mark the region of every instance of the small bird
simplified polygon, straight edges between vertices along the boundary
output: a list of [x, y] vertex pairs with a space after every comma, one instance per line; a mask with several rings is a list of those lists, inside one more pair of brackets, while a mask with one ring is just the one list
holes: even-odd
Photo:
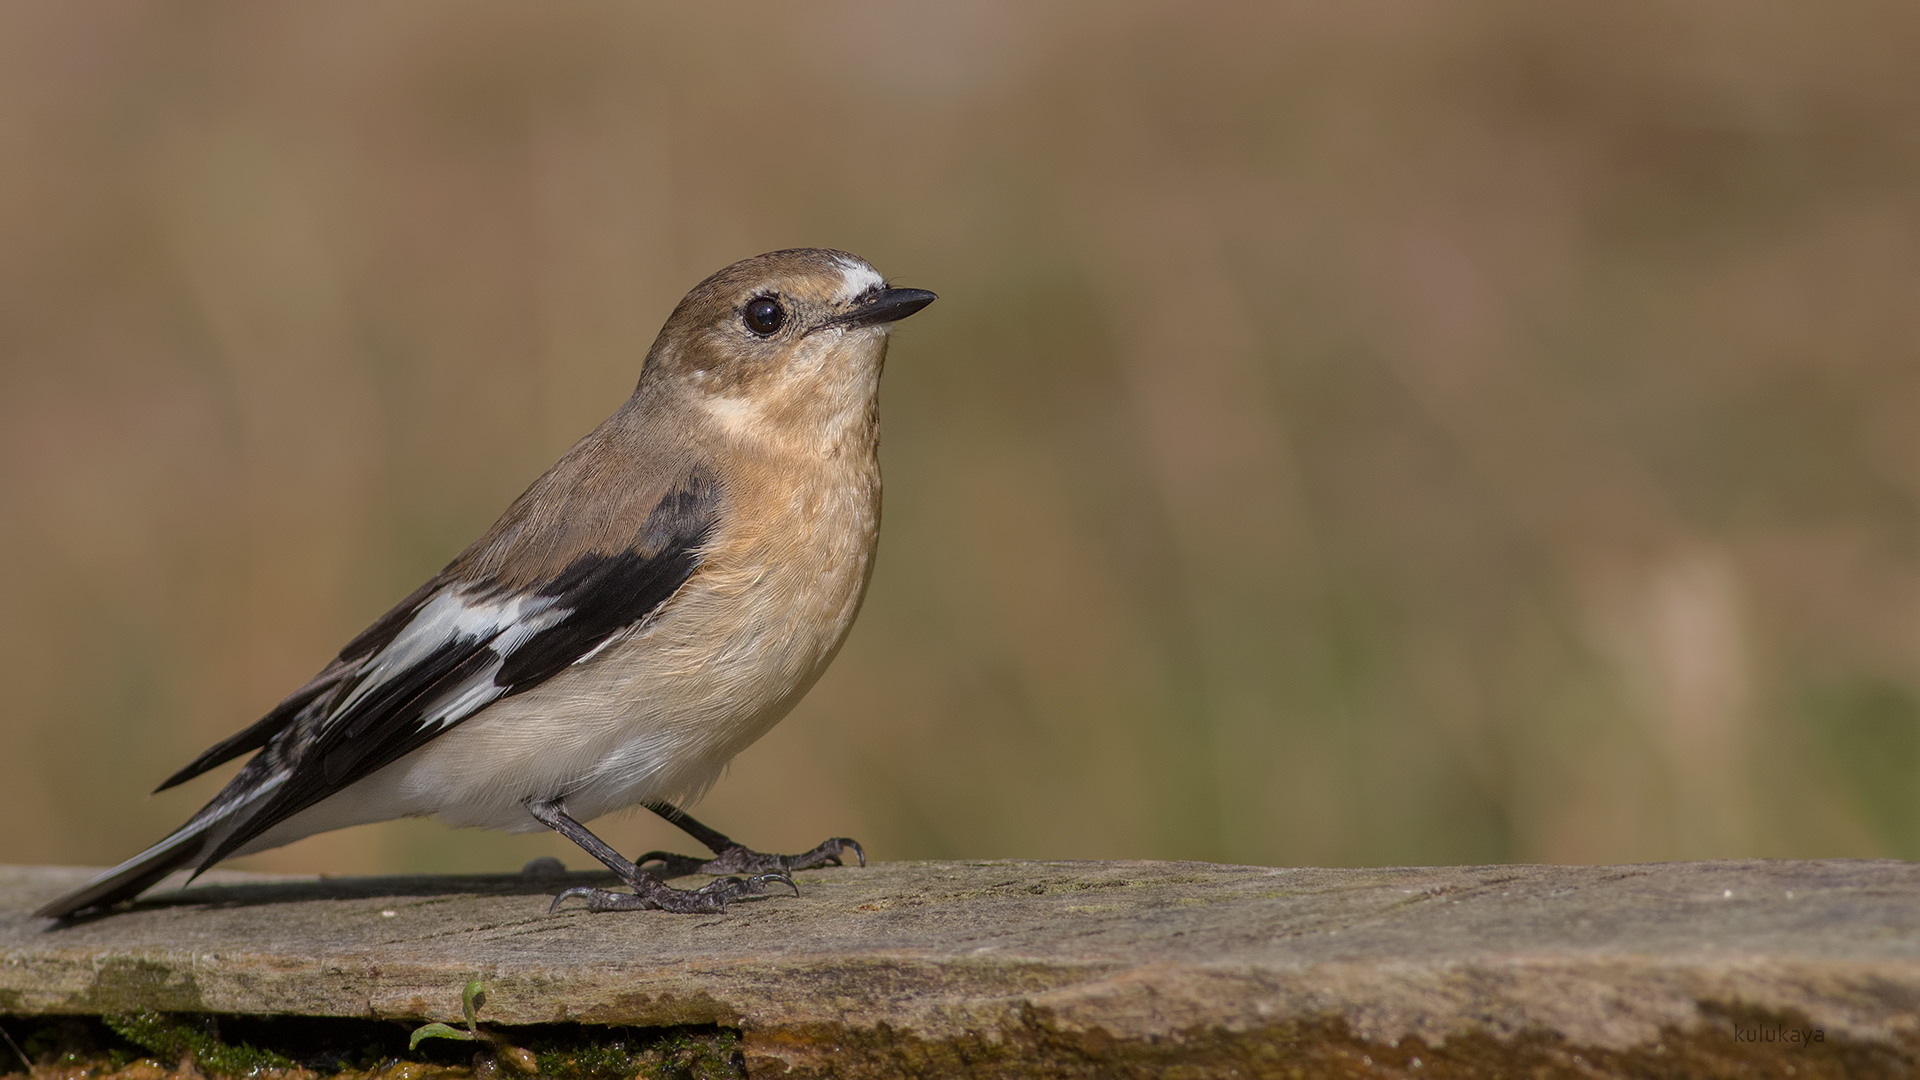
[[[133, 897], [174, 870], [274, 848], [320, 831], [428, 814], [450, 825], [561, 833], [611, 869], [632, 891], [569, 888], [552, 903], [583, 897], [590, 911], [644, 909], [710, 914], [795, 872], [866, 855], [854, 840], [836, 837], [799, 856], [761, 854], [696, 821], [679, 808], [709, 790], [729, 760], [772, 728], [820, 677], [850, 631], [871, 574], [882, 508], [877, 393], [892, 324], [935, 301], [932, 291], [891, 287], [866, 260], [833, 249], [776, 250], [726, 267], [693, 288], [674, 310], [646, 356], [634, 394], [518, 497], [480, 539], [345, 646], [332, 662], [253, 725], [210, 748], [159, 786], [162, 791], [247, 753], [259, 751], [207, 805], [161, 842], [37, 911], [61, 919]], [[714, 851], [709, 860], [652, 852], [631, 863], [580, 823], [642, 803]], [[664, 882], [690, 873], [727, 875], [691, 891]]]

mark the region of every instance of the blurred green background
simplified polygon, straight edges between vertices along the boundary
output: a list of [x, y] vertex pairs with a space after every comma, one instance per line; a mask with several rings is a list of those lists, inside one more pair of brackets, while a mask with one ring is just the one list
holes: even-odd
[[[737, 761], [700, 814], [755, 845], [786, 851], [853, 834], [877, 857], [1173, 857], [1275, 864], [1621, 861], [1746, 856], [1920, 855], [1920, 9], [1909, 4], [1408, 2], [947, 4], [39, 3], [0, 6], [0, 862], [107, 863], [129, 855], [182, 820], [228, 773], [155, 798], [145, 792], [204, 746], [253, 720], [479, 532], [546, 465], [622, 400], [661, 321], [686, 288], [726, 262], [780, 246], [841, 246], [944, 299], [898, 331], [884, 388], [886, 529], [868, 606], [839, 662], [789, 720]], [[320, 836], [240, 865], [316, 872], [510, 869], [541, 853], [588, 865], [570, 844], [407, 822]], [[628, 852], [689, 843], [645, 815], [601, 823]]]

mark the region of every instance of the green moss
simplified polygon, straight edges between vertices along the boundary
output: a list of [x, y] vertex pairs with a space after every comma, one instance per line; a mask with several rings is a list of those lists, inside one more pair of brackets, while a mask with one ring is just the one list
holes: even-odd
[[163, 1062], [177, 1061], [189, 1054], [203, 1071], [222, 1077], [252, 1077], [292, 1068], [295, 1064], [287, 1057], [243, 1043], [235, 1045], [223, 1042], [205, 1021], [188, 1020], [150, 1011], [105, 1015], [102, 1020], [115, 1034], [151, 1052]]
[[623, 1029], [617, 1034], [588, 1039], [573, 1039], [536, 1042], [534, 1047], [540, 1077], [555, 1080], [628, 1080], [638, 1076], [653, 1080], [726, 1080], [745, 1076], [739, 1033], [729, 1029], [691, 1028], [666, 1031], [648, 1030], [636, 1036]]
[[200, 1011], [204, 1004], [196, 980], [191, 972], [182, 972], [171, 965], [147, 959], [114, 957], [105, 961], [95, 973], [92, 983], [75, 1003], [88, 1012], [108, 1013], [139, 1009], [148, 1009], [180, 1013]]
[[721, 1029], [699, 1035], [677, 1034], [663, 1041], [657, 1050], [659, 1061], [649, 1075], [660, 1080], [729, 1080], [746, 1077], [739, 1033]]
[[629, 1046], [625, 1040], [615, 1039], [609, 1041], [562, 1048], [543, 1048], [535, 1051], [540, 1076], [564, 1080], [623, 1080], [641, 1073], [647, 1063], [648, 1055]]
[[[316, 1076], [345, 1080], [461, 1080], [478, 1075], [495, 1080], [737, 1080], [746, 1076], [741, 1032], [709, 1025], [670, 1027], [607, 1027], [571, 1024], [537, 1025], [486, 1030], [473, 1042], [424, 1041], [410, 1051], [407, 1024], [397, 1021], [144, 1012], [112, 1015], [13, 1018], [8, 1029], [39, 1067], [79, 1072], [107, 1080], [133, 1062], [149, 1057], [168, 1069], [190, 1054], [200, 1071], [221, 1080], [315, 1080]], [[536, 1067], [530, 1078], [509, 1057], [518, 1054]], [[0, 1076], [19, 1068], [0, 1056]]]
[[[1763, 1077], [1828, 1080], [1915, 1076], [1920, 1040], [1905, 1036], [1888, 1043], [1861, 1042], [1835, 1030], [1806, 1045], [1761, 1044], [1735, 1035], [1742, 1029], [1820, 1030], [1805, 1015], [1702, 1000], [1699, 1023], [1665, 1029], [1654, 1044], [1614, 1050], [1573, 1045], [1548, 1032], [1459, 1033], [1434, 1046], [1414, 1037], [1384, 1044], [1362, 1038], [1338, 1018], [1287, 1022], [1245, 1032], [1198, 1028], [1148, 1041], [1114, 1039], [1101, 1031], [1062, 1027], [1045, 1010], [1029, 1009], [1012, 1025], [932, 1042], [889, 1027], [855, 1028], [834, 1024], [785, 1029], [760, 1044], [755, 1073], [797, 1080], [892, 1080], [902, 1076], [980, 1080], [1199, 1080], [1222, 1077], [1316, 1080], [1384, 1075], [1439, 1080], [1478, 1080], [1482, 1077], [1642, 1077], [1657, 1080]], [[167, 1065], [192, 1052], [208, 1074], [280, 1080], [537, 1080], [480, 1060], [470, 1044], [422, 1043], [423, 1055], [406, 1054], [407, 1024], [331, 1018], [220, 1016], [224, 1030], [275, 1050], [270, 1054], [222, 1043], [212, 1017], [146, 1016], [24, 1018], [9, 1023], [40, 1067], [65, 1067], [105, 1080], [146, 1051]], [[538, 1080], [737, 1080], [746, 1076], [749, 1048], [737, 1030], [711, 1026], [652, 1028], [554, 1024], [499, 1029], [501, 1043], [533, 1050]], [[342, 1050], [366, 1044], [359, 1058], [347, 1059]]]

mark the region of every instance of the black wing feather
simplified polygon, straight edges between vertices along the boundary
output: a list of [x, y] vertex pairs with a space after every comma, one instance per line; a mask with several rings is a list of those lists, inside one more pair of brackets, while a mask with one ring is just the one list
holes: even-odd
[[442, 585], [444, 570], [374, 622], [344, 647], [334, 663], [248, 728], [212, 746], [153, 790], [157, 793], [171, 788], [247, 753], [260, 749], [317, 705], [326, 702], [353, 674], [352, 665], [385, 647], [397, 636], [427, 599]]
[[573, 562], [541, 594], [561, 597], [571, 612], [559, 623], [534, 635], [507, 657], [495, 679], [509, 697], [534, 687], [574, 662], [620, 630], [641, 621], [689, 577], [699, 561], [697, 543], [687, 543], [688, 538], [704, 539], [710, 524], [714, 487], [695, 482], [668, 494], [649, 515], [647, 530], [634, 550], [613, 556], [590, 554]]
[[258, 750], [296, 721], [315, 700], [339, 684], [338, 677], [328, 680], [327, 675], [336, 673], [331, 665], [327, 671], [282, 702], [264, 717], [249, 727], [209, 748], [187, 765], [170, 776], [154, 789], [154, 793], [167, 790], [240, 756]]
[[[713, 481], [698, 473], [664, 497], [649, 515], [643, 535], [631, 549], [614, 554], [588, 553], [573, 562], [538, 594], [556, 599], [552, 610], [565, 612], [557, 621], [503, 654], [493, 648], [498, 636], [453, 638], [319, 725], [312, 743], [299, 751], [279, 789], [259, 802], [200, 862], [203, 871], [277, 824], [406, 755], [465, 720], [464, 715], [441, 724], [426, 717], [446, 691], [463, 686], [498, 663], [492, 679], [502, 698], [531, 689], [593, 651], [615, 634], [642, 622], [670, 598], [697, 568], [714, 523], [719, 491]], [[365, 649], [359, 656], [370, 657], [400, 634], [407, 622], [402, 618], [376, 647]], [[340, 687], [339, 701], [351, 694], [358, 677]]]

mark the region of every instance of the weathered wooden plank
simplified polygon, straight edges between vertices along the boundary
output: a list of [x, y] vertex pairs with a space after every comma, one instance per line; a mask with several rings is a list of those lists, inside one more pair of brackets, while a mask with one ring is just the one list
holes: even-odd
[[1737, 1023], [1791, 1025], [1912, 1062], [1920, 1020], [1920, 866], [1892, 861], [1740, 861], [1604, 867], [1509, 866], [1370, 869], [1279, 869], [1162, 862], [990, 862], [890, 863], [801, 874], [801, 897], [769, 896], [713, 917], [545, 910], [552, 893], [598, 875], [275, 879], [223, 872], [119, 914], [59, 929], [23, 913], [88, 873], [68, 868], [0, 868], [0, 1013], [31, 1014], [156, 1010], [457, 1019], [459, 986], [476, 975], [487, 981], [491, 1022], [718, 1023], [741, 1028], [758, 1057], [813, 1069], [840, 1047], [993, 1045], [1043, 1034], [1098, 1046], [1324, 1030], [1385, 1048], [1412, 1038], [1427, 1047], [1466, 1037], [1640, 1054], [1703, 1032], [1725, 1040]]

